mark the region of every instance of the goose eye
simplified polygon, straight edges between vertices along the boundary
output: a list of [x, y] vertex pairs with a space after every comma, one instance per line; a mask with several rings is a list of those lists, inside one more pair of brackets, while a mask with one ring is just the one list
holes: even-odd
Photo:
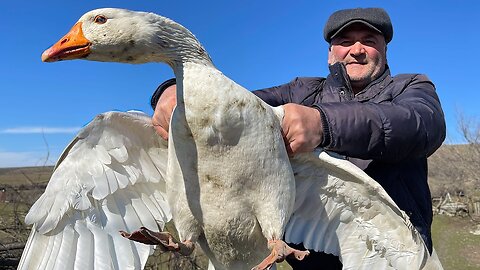
[[94, 21], [95, 23], [102, 24], [106, 23], [107, 19], [104, 15], [97, 15], [96, 17], [95, 15]]

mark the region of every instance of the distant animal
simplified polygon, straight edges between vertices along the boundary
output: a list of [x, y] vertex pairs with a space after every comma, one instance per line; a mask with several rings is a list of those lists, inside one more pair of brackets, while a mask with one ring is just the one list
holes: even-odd
[[[282, 107], [272, 108], [216, 69], [206, 51], [190, 31], [170, 19], [151, 13], [106, 8], [91, 11], [82, 16], [67, 35], [42, 54], [42, 61], [49, 62], [71, 59], [131, 63], [165, 62], [173, 69], [177, 82], [177, 105], [172, 116], [168, 143], [156, 135], [149, 116], [138, 113], [107, 112], [98, 116], [77, 135], [63, 153], [58, 162], [45, 192], [32, 207], [25, 220], [33, 227], [18, 269], [142, 269], [153, 247], [123, 238], [120, 234], [145, 243], [154, 242], [172, 250], [188, 254], [197, 242], [210, 260], [210, 269], [270, 269], [277, 262], [292, 254], [301, 260], [308, 252], [291, 249], [286, 243], [303, 243], [306, 248], [338, 255], [345, 269], [441, 269], [437, 257], [430, 256], [421, 238], [404, 213], [393, 202], [380, 185], [355, 166], [337, 155], [320, 150], [289, 159], [281, 135]], [[155, 233], [172, 218], [180, 238], [177, 242], [167, 233]]]

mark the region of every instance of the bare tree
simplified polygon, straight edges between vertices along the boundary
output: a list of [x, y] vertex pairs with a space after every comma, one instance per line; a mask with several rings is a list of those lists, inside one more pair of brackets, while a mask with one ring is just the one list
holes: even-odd
[[[464, 168], [467, 172], [468, 176], [478, 181], [480, 177], [478, 175], [478, 170], [480, 167], [480, 122], [478, 117], [467, 116], [464, 112], [458, 112], [457, 117], [458, 127], [466, 143], [466, 146], [461, 153], [456, 153], [457, 158], [462, 161]], [[478, 185], [476, 188], [480, 188]]]
[[468, 144], [479, 145], [480, 143], [480, 122], [478, 117], [466, 116], [462, 111], [458, 111], [457, 114], [458, 127], [464, 138]]
[[458, 129], [462, 136], [462, 142], [459, 144], [445, 144], [433, 155], [429, 159], [429, 172], [431, 192], [434, 197], [443, 197], [449, 192], [455, 200], [463, 203], [468, 206], [468, 214], [474, 214], [479, 215], [478, 210], [480, 206], [480, 175], [478, 171], [480, 167], [480, 121], [478, 117], [468, 116], [458, 109], [457, 114], [457, 119]]

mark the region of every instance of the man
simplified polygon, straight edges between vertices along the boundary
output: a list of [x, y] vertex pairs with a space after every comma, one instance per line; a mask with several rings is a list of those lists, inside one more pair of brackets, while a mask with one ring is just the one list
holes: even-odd
[[[330, 45], [328, 53], [328, 61], [330, 72], [327, 78], [297, 78], [287, 84], [253, 92], [259, 97], [273, 106], [283, 105], [285, 112], [282, 127], [286, 147], [289, 154], [312, 151], [316, 147], [321, 147], [344, 155], [374, 179], [379, 182], [400, 208], [406, 212], [413, 224], [420, 233], [431, 253], [432, 245], [430, 229], [432, 218], [431, 198], [427, 180], [427, 159], [442, 143], [445, 137], [445, 126], [444, 117], [434, 85], [426, 76], [418, 74], [403, 74], [391, 77], [386, 57], [387, 45], [393, 38], [393, 29], [389, 16], [383, 9], [375, 8], [338, 10], [329, 17], [324, 29], [324, 38]], [[172, 79], [161, 85], [152, 98], [152, 106], [155, 110], [153, 121], [159, 134], [167, 139], [169, 119], [175, 103], [175, 80]], [[288, 261], [296, 269], [317, 269], [319, 265], [324, 269], [341, 269], [341, 264], [337, 257], [321, 253], [313, 253], [303, 261]]]

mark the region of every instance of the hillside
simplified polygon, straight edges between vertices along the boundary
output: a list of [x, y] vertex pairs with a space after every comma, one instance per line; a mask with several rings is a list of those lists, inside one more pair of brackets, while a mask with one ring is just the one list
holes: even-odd
[[39, 183], [43, 183], [48, 182], [49, 179], [53, 170], [53, 166], [48, 166], [44, 167], [34, 167], [12, 168], [0, 168], [0, 185], [12, 185], [16, 186], [26, 184]]
[[429, 168], [429, 183], [431, 192], [433, 197], [438, 197], [444, 195], [448, 192], [453, 195], [465, 195], [480, 200], [480, 179], [478, 171], [480, 167], [480, 145], [466, 144], [462, 145], [444, 145], [437, 150], [428, 160]]

